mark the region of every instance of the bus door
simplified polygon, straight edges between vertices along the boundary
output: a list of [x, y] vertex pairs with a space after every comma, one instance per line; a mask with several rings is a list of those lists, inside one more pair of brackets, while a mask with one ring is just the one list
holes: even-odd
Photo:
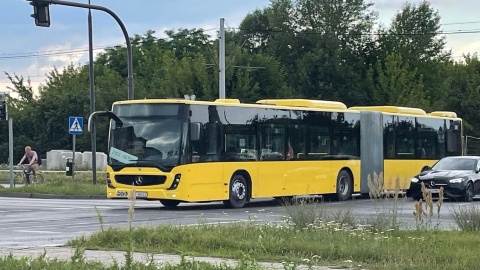
[[260, 127], [260, 142], [259, 159], [260, 161], [257, 168], [258, 172], [258, 181], [256, 191], [258, 197], [272, 197], [285, 195], [285, 169], [286, 164], [285, 162], [288, 152], [285, 148], [286, 144], [285, 137], [285, 126], [278, 124], [262, 124]]

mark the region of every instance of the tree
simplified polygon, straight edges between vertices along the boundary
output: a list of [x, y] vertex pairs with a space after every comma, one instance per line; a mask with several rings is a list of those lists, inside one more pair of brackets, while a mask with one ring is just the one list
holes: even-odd
[[447, 98], [446, 110], [457, 112], [458, 115], [464, 119], [464, 127], [468, 135], [480, 136], [480, 123], [478, 119], [480, 119], [480, 61], [477, 55], [466, 55], [464, 61], [450, 64], [449, 67], [449, 72], [452, 76], [449, 80], [451, 90]]
[[400, 54], [388, 54], [384, 64], [379, 60], [374, 68], [370, 66], [369, 74], [370, 76], [369, 81], [371, 84], [371, 91], [374, 102], [378, 105], [384, 105], [401, 106], [427, 108], [427, 103], [424, 96], [423, 89], [422, 75], [417, 75], [416, 70], [410, 71], [408, 64], [404, 63]]
[[429, 2], [425, 1], [416, 6], [410, 3], [406, 3], [400, 12], [395, 15], [391, 23], [390, 28], [384, 31], [380, 42], [383, 46], [383, 50], [388, 53], [394, 52], [400, 54], [406, 62], [411, 63], [424, 62], [432, 60], [443, 61], [450, 59], [450, 53], [445, 51], [446, 37], [440, 35], [440, 14], [432, 8]]
[[248, 15], [242, 23], [240, 34], [249, 35], [248, 48], [252, 51], [266, 52], [279, 60], [285, 70], [289, 86], [302, 97], [311, 98], [336, 99], [351, 104], [366, 102], [366, 97], [364, 83], [362, 79], [365, 75], [366, 70], [364, 66], [367, 57], [366, 50], [373, 42], [371, 37], [362, 33], [371, 31], [377, 17], [376, 13], [370, 10], [372, 5], [360, 0], [332, 1], [297, 0], [273, 0], [270, 6], [262, 11], [258, 10]]
[[445, 64], [450, 61], [451, 53], [445, 50], [446, 38], [440, 34], [440, 15], [428, 2], [424, 1], [416, 6], [409, 3], [405, 4], [401, 11], [397, 13], [393, 19], [389, 29], [381, 30], [381, 37], [379, 40], [384, 55], [391, 53], [395, 53], [401, 55], [404, 62], [408, 64], [412, 70], [416, 69], [418, 74], [423, 74], [424, 90], [425, 96], [434, 109], [441, 110], [446, 106], [445, 101], [449, 92], [448, 83], [444, 83], [444, 78], [449, 78]]

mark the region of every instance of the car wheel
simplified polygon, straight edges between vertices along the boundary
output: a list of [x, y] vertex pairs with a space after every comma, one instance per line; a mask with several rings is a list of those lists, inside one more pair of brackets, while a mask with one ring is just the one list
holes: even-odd
[[465, 192], [463, 199], [464, 202], [469, 202], [473, 201], [474, 191], [473, 184], [470, 182], [468, 182], [466, 187]]
[[412, 195], [412, 198], [414, 201], [418, 201], [423, 199], [423, 195], [421, 194], [415, 194], [417, 195]]
[[353, 191], [353, 182], [351, 178], [349, 173], [345, 170], [341, 170], [338, 175], [337, 177], [337, 181], [336, 196], [339, 201], [345, 201], [350, 199], [352, 195]]
[[159, 200], [161, 204], [165, 206], [167, 208], [175, 208], [179, 205], [180, 201], [176, 200], [162, 199]]
[[247, 182], [244, 176], [240, 174], [234, 174], [230, 181], [229, 190], [229, 199], [224, 201], [225, 206], [229, 207], [230, 208], [242, 208], [247, 203], [248, 197], [248, 187]]

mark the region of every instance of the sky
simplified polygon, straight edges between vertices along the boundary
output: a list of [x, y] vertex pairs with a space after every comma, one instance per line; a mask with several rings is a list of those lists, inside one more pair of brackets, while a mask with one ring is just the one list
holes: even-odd
[[[45, 75], [55, 67], [61, 69], [71, 63], [78, 65], [88, 64], [88, 41], [87, 10], [79, 8], [56, 5], [50, 5], [51, 26], [47, 28], [35, 26], [34, 19], [30, 16], [33, 12], [33, 8], [26, 0], [2, 0], [0, 12], [0, 91], [8, 91], [6, 86], [11, 86], [4, 72], [30, 78], [35, 90], [40, 84], [45, 82]], [[219, 27], [219, 18], [225, 18], [225, 28], [237, 27], [247, 13], [269, 6], [270, 0], [103, 0], [90, 0], [91, 4], [104, 6], [116, 13], [124, 24], [130, 36], [137, 34], [141, 35], [150, 30], [156, 31], [158, 37], [162, 37], [165, 30], [184, 28], [203, 28], [209, 34], [215, 37]], [[480, 0], [430, 0], [431, 5], [439, 12], [443, 31], [456, 33], [460, 30], [480, 30], [480, 20], [476, 11], [480, 9]], [[101, 52], [102, 48], [123, 44], [125, 40], [118, 24], [109, 14], [101, 11], [93, 11], [93, 45], [95, 54]], [[447, 35], [447, 49], [451, 50], [455, 59], [460, 60], [463, 54], [480, 52], [480, 31], [479, 33]], [[402, 0], [371, 0], [373, 7], [379, 14], [379, 22], [388, 26], [393, 17], [406, 2]], [[88, 0], [68, 0], [87, 4]], [[418, 4], [422, 0], [410, 0], [409, 3]]]

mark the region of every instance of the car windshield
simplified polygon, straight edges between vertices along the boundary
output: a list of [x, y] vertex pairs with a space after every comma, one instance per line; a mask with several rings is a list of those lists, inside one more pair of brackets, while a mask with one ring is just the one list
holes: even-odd
[[432, 170], [467, 170], [472, 171], [470, 170], [475, 170], [477, 161], [475, 159], [467, 158], [446, 158], [442, 159], [438, 162], [432, 167]]

